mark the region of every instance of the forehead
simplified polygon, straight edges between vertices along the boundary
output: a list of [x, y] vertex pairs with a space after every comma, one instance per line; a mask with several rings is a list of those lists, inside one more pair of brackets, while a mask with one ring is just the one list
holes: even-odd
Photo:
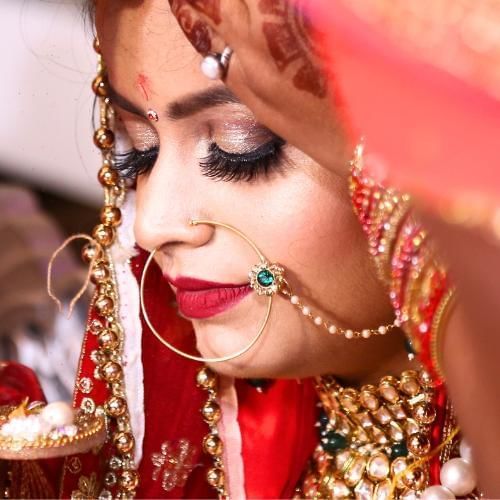
[[201, 73], [199, 66], [201, 58], [186, 39], [170, 10], [167, 0], [102, 0], [97, 2], [96, 11], [96, 27], [104, 60], [107, 64], [110, 81], [115, 89], [143, 109], [175, 100], [186, 94], [204, 89], [212, 84]]

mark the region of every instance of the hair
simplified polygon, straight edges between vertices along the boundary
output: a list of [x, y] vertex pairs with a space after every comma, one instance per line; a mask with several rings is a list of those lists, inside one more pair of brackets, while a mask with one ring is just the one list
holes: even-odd
[[95, 9], [95, 0], [84, 0], [83, 7], [83, 12], [85, 19], [89, 19], [92, 23], [93, 24], [94, 23]]

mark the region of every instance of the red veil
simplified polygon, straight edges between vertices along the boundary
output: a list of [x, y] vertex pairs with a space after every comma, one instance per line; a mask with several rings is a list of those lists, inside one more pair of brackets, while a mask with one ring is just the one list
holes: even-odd
[[[314, 23], [321, 30], [320, 43], [330, 77], [342, 100], [357, 137], [363, 135], [366, 139], [367, 152], [374, 152], [387, 170], [390, 185], [423, 197], [428, 201], [445, 201], [461, 199], [471, 208], [473, 203], [497, 206], [500, 193], [500, 170], [498, 166], [498, 131], [500, 127], [500, 44], [496, 35], [500, 21], [500, 9], [495, 2], [463, 1], [459, 7], [453, 0], [442, 2], [427, 0], [414, 3], [379, 0], [350, 1], [342, 0], [315, 0], [307, 3]], [[366, 164], [379, 174], [380, 161], [375, 165]]]

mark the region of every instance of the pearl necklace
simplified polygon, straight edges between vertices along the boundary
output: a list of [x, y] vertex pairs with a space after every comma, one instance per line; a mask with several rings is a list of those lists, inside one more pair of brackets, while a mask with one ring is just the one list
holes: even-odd
[[440, 485], [435, 485], [427, 487], [423, 492], [421, 496], [421, 500], [452, 500], [458, 497], [473, 498], [479, 498], [479, 494], [477, 491], [477, 479], [473, 465], [471, 449], [468, 443], [463, 438], [458, 447], [460, 456], [449, 460], [442, 464], [440, 475]]

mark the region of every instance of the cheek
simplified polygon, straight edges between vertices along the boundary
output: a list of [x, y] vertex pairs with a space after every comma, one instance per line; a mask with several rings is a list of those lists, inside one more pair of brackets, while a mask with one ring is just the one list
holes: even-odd
[[361, 256], [363, 246], [360, 231], [348, 197], [347, 185], [335, 179], [322, 182], [303, 174], [288, 180], [285, 185], [274, 188], [272, 196], [268, 198], [265, 204], [266, 209], [260, 218], [260, 230], [255, 228], [256, 234], [266, 235], [262, 241], [269, 258], [275, 259], [296, 275], [300, 282], [312, 285], [311, 280], [315, 280], [319, 287], [325, 279], [326, 275], [336, 274], [348, 270], [351, 262]]
[[[209, 200], [215, 216], [232, 224], [251, 237], [269, 260], [284, 265], [286, 276], [293, 288], [313, 310], [337, 323], [350, 325], [365, 286], [357, 286], [352, 283], [366, 282], [366, 264], [369, 260], [365, 241], [349, 201], [347, 184], [341, 181], [321, 182], [297, 169], [287, 176], [254, 185], [226, 185], [222, 193], [219, 186], [217, 202]], [[322, 370], [331, 369], [332, 352], [340, 352], [343, 344], [341, 339], [329, 335], [315, 326], [285, 299], [279, 295], [275, 300], [270, 321], [263, 338], [250, 352], [234, 361], [213, 367], [217, 370], [233, 376], [260, 377], [272, 376], [279, 377], [309, 376], [315, 374], [306, 371], [312, 367]], [[232, 318], [215, 325], [213, 321], [195, 326], [199, 350], [206, 356], [233, 352], [249, 342], [263, 316], [262, 308], [253, 303], [238, 308]], [[244, 259], [231, 238], [224, 241], [225, 253], [238, 263]]]
[[[369, 262], [367, 245], [349, 200], [347, 182], [339, 178], [330, 179], [320, 178], [297, 168], [284, 176], [254, 185], [227, 185], [223, 193], [219, 191], [214, 216], [220, 220], [229, 222], [247, 234], [257, 245], [268, 260], [284, 265], [286, 272], [286, 277], [295, 292], [313, 300], [313, 305], [328, 309], [339, 310], [342, 314], [350, 309], [349, 298], [360, 292], [360, 283], [366, 282], [365, 277]], [[237, 249], [230, 240], [226, 240], [232, 249]]]

